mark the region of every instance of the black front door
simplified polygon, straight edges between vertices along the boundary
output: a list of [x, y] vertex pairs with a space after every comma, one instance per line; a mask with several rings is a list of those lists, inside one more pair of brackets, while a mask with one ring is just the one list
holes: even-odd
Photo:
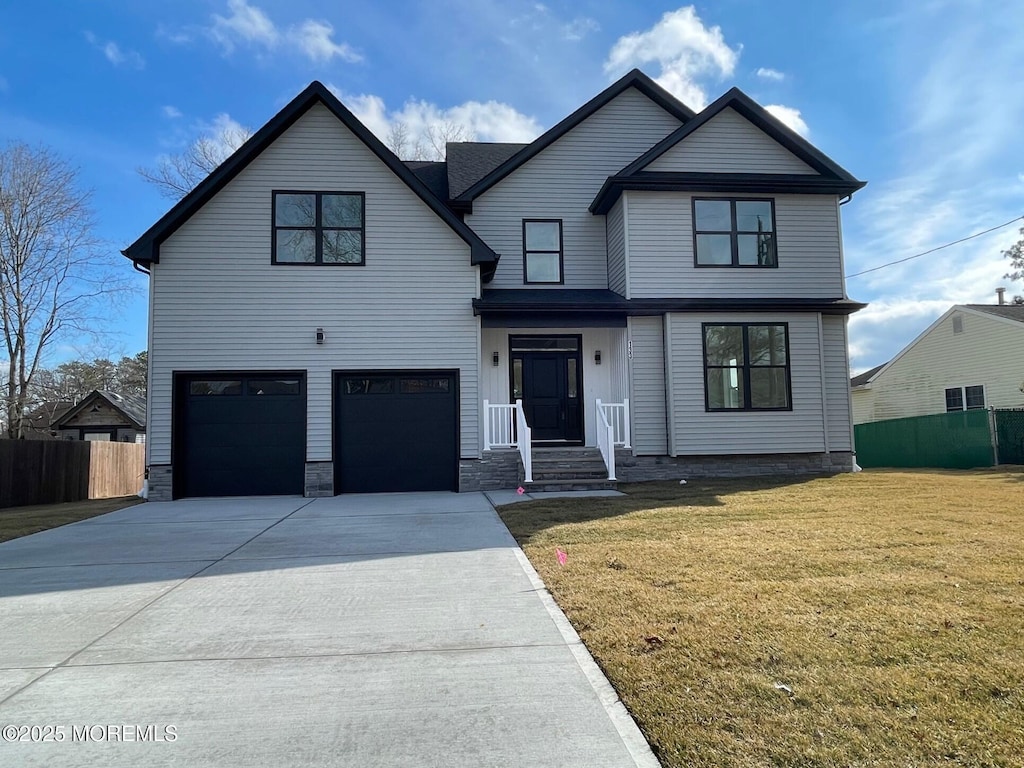
[[[513, 379], [512, 384], [514, 399], [522, 398], [527, 422], [531, 426], [533, 442], [556, 441], [578, 442], [583, 440], [581, 386], [581, 360], [577, 341], [574, 337], [570, 342], [563, 342], [560, 346], [575, 346], [577, 349], [549, 349], [532, 351], [516, 350], [514, 345], [511, 353]], [[519, 340], [519, 346], [543, 346], [543, 338], [530, 345]]]

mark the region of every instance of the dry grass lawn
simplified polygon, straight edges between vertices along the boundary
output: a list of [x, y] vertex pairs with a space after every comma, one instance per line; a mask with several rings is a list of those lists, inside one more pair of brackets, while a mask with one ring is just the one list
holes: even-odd
[[0, 542], [16, 538], [115, 511], [142, 502], [142, 498], [135, 496], [55, 504], [26, 506], [0, 509]]
[[[1024, 467], [1004, 471], [871, 471], [828, 478], [695, 481], [625, 485], [626, 498], [536, 501], [502, 507], [500, 513], [640, 725], [664, 766], [1024, 766]], [[557, 564], [556, 546], [569, 554], [565, 566]]]

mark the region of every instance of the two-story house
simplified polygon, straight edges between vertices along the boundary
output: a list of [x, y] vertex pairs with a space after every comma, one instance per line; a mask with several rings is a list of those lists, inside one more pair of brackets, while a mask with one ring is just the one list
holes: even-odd
[[861, 183], [734, 88], [697, 115], [640, 72], [634, 70], [529, 144], [452, 143], [445, 163], [402, 163], [319, 82], [311, 85], [123, 253], [151, 276], [148, 464], [151, 497], [373, 491], [513, 487], [549, 449], [560, 448], [559, 463], [599, 451], [606, 475], [629, 480], [702, 474], [849, 470], [853, 466], [846, 317], [863, 306], [845, 297], [839, 207]]

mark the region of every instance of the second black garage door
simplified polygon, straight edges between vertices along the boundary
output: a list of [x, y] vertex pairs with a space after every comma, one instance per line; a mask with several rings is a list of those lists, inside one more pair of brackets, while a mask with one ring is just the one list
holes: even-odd
[[458, 438], [457, 403], [458, 376], [454, 371], [378, 372], [337, 373], [335, 384], [335, 484], [340, 492], [386, 492], [436, 490], [457, 490]]
[[271, 372], [246, 374], [192, 374], [179, 377], [176, 402], [175, 471], [176, 496], [230, 496], [302, 494], [304, 482], [306, 407], [304, 375], [296, 373]]

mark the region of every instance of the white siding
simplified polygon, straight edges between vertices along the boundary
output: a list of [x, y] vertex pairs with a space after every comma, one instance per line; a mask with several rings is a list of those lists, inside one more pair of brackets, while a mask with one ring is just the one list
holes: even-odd
[[793, 298], [838, 298], [844, 296], [841, 263], [838, 211], [835, 197], [826, 195], [731, 195], [715, 193], [715, 197], [772, 197], [775, 201], [776, 231], [779, 267], [775, 268], [695, 268], [691, 197], [690, 193], [629, 191], [623, 195], [628, 198], [628, 239], [630, 298], [670, 297]]
[[[762, 313], [682, 314], [667, 315], [672, 343], [670, 354], [671, 376], [673, 383], [670, 404], [675, 440], [672, 453], [677, 455], [762, 454], [824, 451], [823, 404], [817, 314]], [[702, 336], [702, 322], [788, 323], [793, 411], [763, 412], [742, 411], [728, 412], [706, 412]]]
[[608, 288], [622, 295], [627, 297], [627, 269], [626, 236], [624, 225], [626, 200], [625, 196], [621, 196], [606, 216], [608, 259]]
[[851, 391], [851, 402], [853, 414], [853, 424], [859, 424], [874, 421], [874, 390], [859, 388]]
[[667, 451], [666, 390], [663, 318], [659, 317], [629, 317], [629, 337], [632, 349], [630, 362], [632, 426], [634, 452], [639, 455], [665, 455]]
[[[1024, 347], [1024, 324], [975, 313], [954, 310], [902, 354], [887, 370], [876, 376], [869, 391], [858, 395], [857, 423], [940, 413], [945, 413], [945, 388], [984, 385], [986, 405], [999, 408], [1024, 407], [1024, 357], [1019, 353]], [[963, 331], [957, 335], [953, 331], [953, 318], [961, 316]]]
[[826, 405], [829, 451], [852, 451], [851, 438], [851, 412], [846, 327], [846, 318], [839, 316], [822, 316], [823, 345], [824, 353], [825, 401]]
[[[470, 306], [478, 285], [476, 271], [469, 263], [469, 247], [404, 184], [382, 162], [322, 106], [312, 108], [162, 245], [160, 263], [153, 268], [150, 360], [149, 461], [154, 464], [170, 463], [172, 371], [301, 369], [308, 372], [307, 460], [331, 460], [331, 370], [367, 368], [431, 368], [460, 370], [462, 456], [478, 456], [479, 326]], [[366, 265], [361, 267], [311, 267], [271, 265], [271, 189], [362, 191], [366, 192]], [[314, 332], [322, 326], [327, 343], [315, 345]]]
[[[596, 446], [596, 399], [606, 402], [622, 402], [626, 386], [624, 378], [625, 328], [547, 328], [526, 327], [522, 328], [482, 328], [481, 409], [483, 398], [492, 403], [510, 403], [509, 335], [582, 335], [583, 391], [586, 445]], [[597, 351], [602, 352], [602, 365], [597, 365], [594, 358]], [[499, 366], [493, 366], [492, 356], [495, 351], [499, 353]]]
[[642, 170], [646, 171], [669, 172], [763, 173], [816, 174], [817, 172], [731, 108], [727, 108], [667, 151]]
[[523, 287], [523, 259], [522, 220], [526, 218], [559, 218], [563, 220], [564, 260], [564, 288], [607, 288], [608, 272], [604, 218], [589, 213], [588, 208], [607, 177], [617, 172], [677, 127], [680, 122], [634, 88], [630, 88], [475, 200], [472, 214], [464, 219], [488, 245], [502, 256], [490, 288]]

